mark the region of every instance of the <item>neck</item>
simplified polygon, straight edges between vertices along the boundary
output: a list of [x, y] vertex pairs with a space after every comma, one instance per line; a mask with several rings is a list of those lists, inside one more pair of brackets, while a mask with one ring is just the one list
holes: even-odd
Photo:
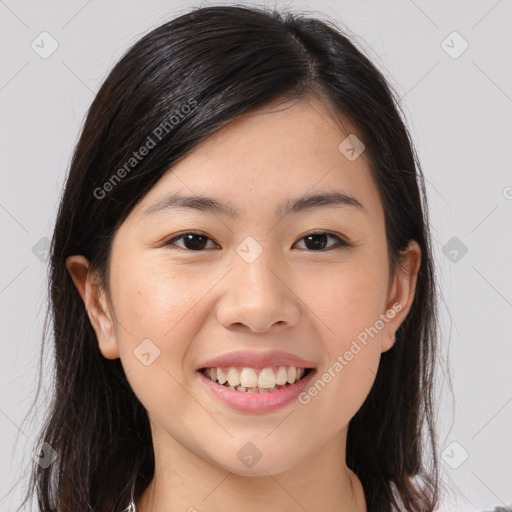
[[189, 451], [166, 435], [153, 436], [155, 459], [155, 471], [153, 479], [136, 503], [136, 512], [169, 512], [181, 510], [193, 512], [212, 512], [220, 510], [243, 510], [247, 512], [259, 512], [264, 509], [294, 512], [299, 508], [312, 512], [367, 512], [363, 488], [358, 478], [345, 464], [346, 428], [343, 433], [324, 445], [311, 457], [284, 471], [276, 473], [266, 471], [264, 476], [244, 476], [222, 468]]

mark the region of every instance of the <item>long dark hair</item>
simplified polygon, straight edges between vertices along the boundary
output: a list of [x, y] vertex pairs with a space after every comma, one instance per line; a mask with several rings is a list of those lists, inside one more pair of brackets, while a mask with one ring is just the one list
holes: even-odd
[[[395, 346], [382, 355], [376, 379], [367, 399], [349, 423], [346, 462], [362, 481], [369, 511], [386, 512], [396, 509], [412, 512], [436, 510], [439, 490], [433, 394], [437, 331], [437, 304], [424, 179], [399, 106], [399, 99], [378, 70], [335, 24], [299, 14], [238, 6], [199, 7], [151, 31], [136, 43], [113, 68], [92, 103], [75, 150], [57, 216], [50, 252], [49, 293], [55, 355], [54, 386], [50, 409], [37, 444], [47, 443], [59, 456], [47, 469], [34, 462], [28, 495], [37, 495], [39, 510], [121, 512], [127, 505], [134, 482], [136, 500], [153, 478], [154, 457], [150, 427], [146, 411], [129, 386], [119, 359], [104, 359], [81, 298], [65, 265], [68, 255], [83, 254], [109, 290], [109, 256], [114, 233], [134, 207], [173, 164], [225, 124], [250, 111], [281, 98], [299, 98], [317, 95], [337, 114], [347, 117], [360, 131], [382, 199], [391, 271], [400, 263], [400, 252], [414, 239], [423, 251], [412, 308], [397, 332]], [[145, 157], [127, 166], [135, 151], [151, 140], [155, 144]]]

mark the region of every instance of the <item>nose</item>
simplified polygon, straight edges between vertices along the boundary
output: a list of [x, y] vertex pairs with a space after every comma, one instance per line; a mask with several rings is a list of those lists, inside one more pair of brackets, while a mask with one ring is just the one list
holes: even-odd
[[230, 330], [237, 329], [247, 330], [257, 333], [267, 332], [269, 329], [282, 330], [290, 328], [298, 323], [300, 316], [300, 300], [293, 290], [294, 286], [283, 267], [276, 264], [276, 259], [271, 257], [270, 251], [263, 250], [261, 254], [253, 261], [249, 262], [237, 255], [234, 258], [232, 269], [223, 281], [224, 290], [222, 296], [217, 305], [217, 319], [221, 325]]

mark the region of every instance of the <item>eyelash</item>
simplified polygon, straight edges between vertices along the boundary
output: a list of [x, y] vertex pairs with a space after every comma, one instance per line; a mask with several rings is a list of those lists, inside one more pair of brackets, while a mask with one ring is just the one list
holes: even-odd
[[[355, 245], [349, 242], [337, 235], [333, 233], [326, 231], [317, 231], [308, 233], [299, 239], [300, 241], [309, 236], [318, 235], [326, 235], [334, 238], [338, 240], [339, 244], [329, 248], [316, 251], [314, 250], [309, 250], [309, 252], [326, 252], [330, 250], [340, 249], [352, 247]], [[189, 231], [190, 232], [185, 232], [163, 243], [166, 246], [170, 246], [174, 245], [174, 242], [183, 238], [188, 235], [192, 235], [201, 236], [208, 238], [208, 240], [213, 240], [203, 233], [199, 232]], [[196, 250], [188, 249], [185, 247], [176, 246], [180, 249], [191, 252], [204, 252], [204, 250]]]

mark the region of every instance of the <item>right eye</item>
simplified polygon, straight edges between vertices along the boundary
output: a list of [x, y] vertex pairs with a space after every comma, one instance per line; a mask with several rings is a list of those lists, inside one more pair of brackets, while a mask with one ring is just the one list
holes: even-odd
[[186, 250], [197, 251], [201, 251], [206, 246], [206, 241], [211, 239], [205, 235], [201, 233], [195, 232], [187, 232], [179, 235], [165, 242], [164, 246], [168, 246], [177, 245], [173, 242], [183, 239], [185, 247], [177, 246]]

